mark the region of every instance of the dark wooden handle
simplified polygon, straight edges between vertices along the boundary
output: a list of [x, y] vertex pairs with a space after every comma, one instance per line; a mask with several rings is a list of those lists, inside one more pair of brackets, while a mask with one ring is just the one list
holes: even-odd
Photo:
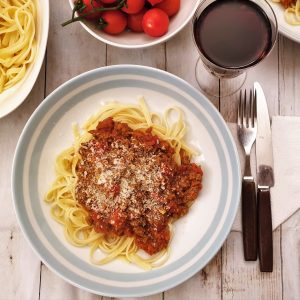
[[243, 180], [242, 185], [242, 219], [243, 239], [244, 253], [244, 257], [246, 261], [257, 261], [257, 214], [256, 193], [255, 182], [252, 180]]
[[269, 188], [258, 188], [257, 198], [258, 200], [258, 236], [259, 250], [260, 268], [261, 272], [273, 272], [273, 249], [272, 226], [271, 207], [270, 196], [270, 192]]

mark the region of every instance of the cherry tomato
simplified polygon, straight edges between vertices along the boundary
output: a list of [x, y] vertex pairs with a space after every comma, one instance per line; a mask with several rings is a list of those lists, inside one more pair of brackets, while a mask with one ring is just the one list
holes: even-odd
[[114, 10], [112, 11], [106, 11], [102, 13], [101, 17], [107, 24], [103, 29], [104, 32], [115, 35], [120, 33], [124, 31], [127, 25], [127, 19], [125, 15], [125, 14], [118, 10]]
[[164, 0], [148, 0], [149, 3], [153, 6], [163, 1]]
[[174, 15], [179, 11], [180, 7], [180, 0], [163, 0], [163, 1], [159, 3], [154, 7], [161, 9], [165, 12], [166, 12], [169, 17], [173, 16]]
[[115, 7], [118, 3], [113, 2], [115, 3], [107, 3], [101, 2], [103, 3], [103, 7], [107, 7], [105, 8], [110, 7]]
[[[85, 9], [77, 13], [80, 15], [88, 13], [94, 9], [94, 8], [98, 8], [102, 7], [102, 5], [99, 0], [95, 0], [91, 2], [91, 0], [83, 0], [83, 4], [85, 5]], [[96, 12], [92, 14], [85, 17], [87, 19], [95, 19], [100, 17], [101, 13], [102, 12]], [[75, 3], [77, 2], [76, 0]]]
[[107, 4], [111, 4], [116, 2], [116, 0], [101, 0], [102, 3]]
[[122, 9], [122, 11], [126, 12], [128, 14], [135, 14], [142, 10], [145, 4], [145, 0], [127, 0], [127, 5], [125, 5]]
[[136, 14], [132, 14], [128, 15], [128, 28], [135, 32], [143, 32], [142, 22], [144, 14], [145, 14], [147, 10], [145, 9], [143, 9], [143, 10]]
[[168, 30], [169, 22], [169, 18], [167, 14], [162, 10], [157, 8], [154, 8], [147, 11], [144, 16], [142, 22], [143, 29], [145, 33], [153, 37], [159, 37], [165, 34]]

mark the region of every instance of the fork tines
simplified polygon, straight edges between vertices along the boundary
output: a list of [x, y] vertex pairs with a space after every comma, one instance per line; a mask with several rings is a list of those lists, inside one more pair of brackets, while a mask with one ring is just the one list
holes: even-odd
[[[257, 107], [256, 103], [257, 99], [256, 94], [257, 93], [250, 90], [250, 95], [248, 99], [247, 96], [247, 90], [244, 90], [244, 94], [242, 90], [240, 92], [240, 96], [238, 108], [238, 126], [242, 126], [247, 128], [252, 127], [256, 127], [257, 123], [257, 112], [256, 107]], [[249, 99], [248, 101], [246, 100]]]

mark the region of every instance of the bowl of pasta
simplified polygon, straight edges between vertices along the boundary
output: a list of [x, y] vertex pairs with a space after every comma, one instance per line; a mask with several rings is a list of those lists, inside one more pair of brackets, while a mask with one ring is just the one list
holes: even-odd
[[32, 89], [36, 81], [42, 65], [45, 53], [48, 35], [49, 21], [49, 1], [31, 0], [9, 0], [0, 2], [0, 7], [1, 13], [0, 20], [1, 24], [0, 43], [0, 118], [5, 116], [18, 107], [26, 98]]
[[226, 239], [235, 218], [240, 198], [240, 171], [238, 155], [233, 139], [222, 117], [209, 100], [186, 82], [170, 73], [149, 67], [130, 65], [118, 65], [91, 70], [70, 80], [55, 90], [40, 104], [27, 123], [22, 133], [15, 152], [12, 176], [12, 190], [16, 214], [24, 235], [46, 265], [70, 283], [94, 293], [115, 297], [140, 297], [164, 291], [181, 283], [203, 268], [216, 254]]
[[272, 7], [276, 16], [278, 24], [278, 29], [280, 33], [284, 35], [288, 38], [293, 40], [298, 43], [300, 43], [300, 0], [269, 0], [270, 4]]
[[73, 22], [79, 21], [85, 30], [97, 39], [103, 42], [116, 47], [132, 49], [150, 47], [164, 42], [178, 33], [191, 20], [193, 15], [201, 1], [202, 0], [119, 0], [69, 0], [71, 8], [69, 20], [67, 20], [61, 25], [66, 26], [71, 26]]

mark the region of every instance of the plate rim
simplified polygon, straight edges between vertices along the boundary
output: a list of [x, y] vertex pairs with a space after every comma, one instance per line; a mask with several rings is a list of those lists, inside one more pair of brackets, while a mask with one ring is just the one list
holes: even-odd
[[[35, 115], [39, 114], [39, 110], [46, 102], [51, 101], [52, 95], [56, 93], [61, 89], [62, 89], [69, 84], [91, 73], [99, 71], [104, 72], [108, 69], [128, 69], [128, 71], [131, 69], [143, 70], [152, 73], [163, 74], [176, 80], [179, 81], [186, 86], [189, 90], [194, 92], [205, 100], [210, 107], [217, 113], [224, 129], [227, 133], [230, 143], [233, 149], [233, 153], [237, 169], [237, 199], [233, 199], [234, 206], [231, 215], [232, 217], [218, 245], [214, 245], [214, 249], [209, 259], [206, 263], [191, 274], [184, 274], [183, 278], [178, 282], [176, 282], [167, 286], [163, 289], [154, 290], [150, 293], [129, 293], [128, 295], [123, 293], [108, 294], [103, 292], [90, 289], [75, 282], [63, 275], [57, 270], [46, 262], [45, 264], [58, 275], [73, 285], [93, 293], [110, 296], [122, 296], [126, 297], [133, 296], [144, 296], [158, 293], [171, 288], [183, 282], [198, 272], [216, 255], [218, 250], [221, 248], [230, 231], [237, 212], [238, 207], [240, 200], [240, 187], [241, 183], [240, 166], [237, 149], [235, 143], [227, 125], [217, 109], [212, 104], [206, 97], [184, 80], [170, 73], [155, 68], [136, 65], [115, 65], [113, 66], [108, 66], [96, 69], [80, 74], [64, 83], [52, 92], [37, 108], [31, 116], [24, 128], [18, 142], [13, 160], [13, 164], [11, 185], [13, 196], [14, 209], [17, 216], [17, 219], [24, 236], [40, 259], [44, 262], [44, 258], [38, 251], [32, 243], [27, 235], [26, 230], [21, 221], [19, 216], [19, 212], [17, 208], [16, 192], [14, 186], [17, 168], [16, 162], [19, 155], [18, 150], [25, 134], [31, 122]], [[230, 210], [226, 216], [227, 219]]]

